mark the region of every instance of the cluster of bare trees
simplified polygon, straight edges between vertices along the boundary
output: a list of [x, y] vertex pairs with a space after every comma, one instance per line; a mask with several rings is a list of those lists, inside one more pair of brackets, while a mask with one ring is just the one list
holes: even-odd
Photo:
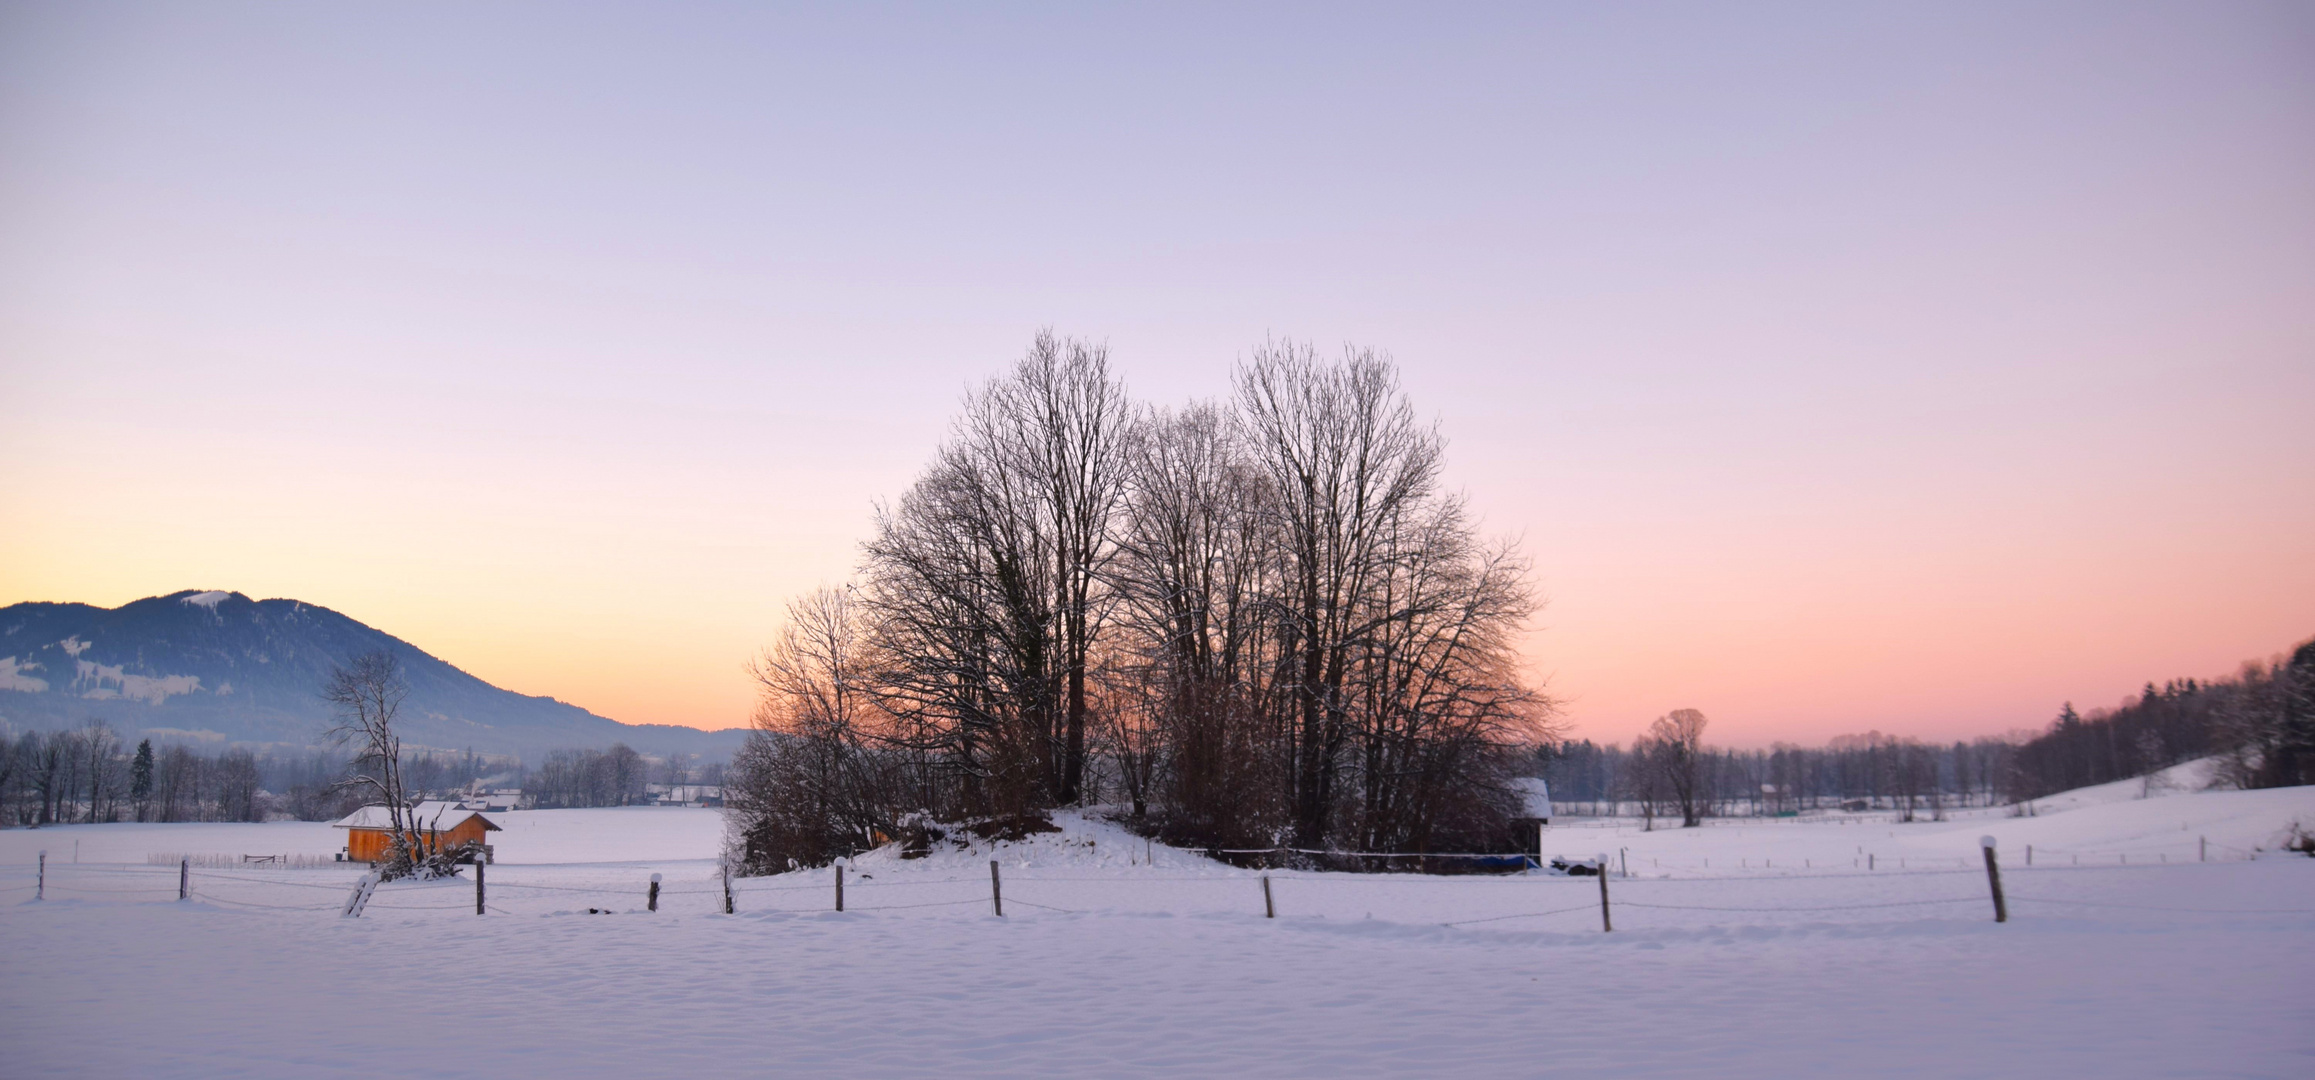
[[622, 743], [615, 743], [606, 750], [561, 750], [548, 752], [536, 769], [529, 770], [522, 780], [524, 792], [535, 796], [534, 806], [539, 809], [638, 805], [646, 801], [646, 786], [653, 769], [641, 754]]
[[261, 758], [248, 749], [229, 749], [211, 756], [177, 744], [156, 749], [145, 739], [131, 752], [103, 721], [92, 721], [80, 728], [57, 732], [27, 732], [12, 740], [0, 739], [0, 822], [28, 825], [122, 821], [262, 821], [276, 803], [261, 787]]
[[765, 690], [757, 735], [735, 763], [725, 794], [748, 863], [760, 869], [824, 860], [894, 837], [913, 819], [1011, 819], [1113, 798], [1149, 829], [1176, 841], [1211, 846], [1435, 850], [1505, 843], [1517, 801], [1504, 781], [1546, 731], [1548, 704], [1519, 677], [1512, 638], [1534, 606], [1523, 562], [1509, 546], [1482, 543], [1461, 499], [1441, 487], [1442, 439], [1412, 412], [1389, 362], [1363, 349], [1325, 360], [1303, 344], [1267, 344], [1237, 369], [1231, 402], [1156, 409], [1131, 402], [1099, 346], [1041, 334], [1013, 372], [973, 392], [934, 461], [899, 500], [878, 510], [856, 583], [799, 599], [757, 672]]

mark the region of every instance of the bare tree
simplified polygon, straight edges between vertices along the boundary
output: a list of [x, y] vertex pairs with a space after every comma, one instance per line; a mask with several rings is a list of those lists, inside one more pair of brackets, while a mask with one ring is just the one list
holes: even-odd
[[823, 588], [791, 602], [783, 632], [750, 669], [763, 689], [751, 733], [725, 780], [725, 807], [741, 862], [752, 869], [778, 871], [788, 863], [815, 864], [863, 850], [896, 832], [908, 798], [892, 781], [887, 754], [877, 740], [882, 717], [864, 682], [867, 649], [852, 599], [841, 589]]
[[1122, 387], [1109, 373], [1104, 348], [1042, 333], [1011, 374], [974, 391], [938, 459], [894, 507], [879, 511], [875, 538], [868, 543], [861, 602], [885, 663], [875, 682], [885, 707], [909, 730], [894, 737], [942, 759], [972, 813], [1009, 814], [1081, 799], [1085, 768], [1090, 664], [1109, 609], [1104, 570], [1115, 551], [1114, 520], [1123, 497], [1123, 453], [1132, 415]]
[[339, 745], [353, 749], [353, 772], [339, 784], [372, 790], [386, 808], [390, 825], [390, 868], [405, 869], [413, 863], [412, 828], [402, 774], [401, 741], [394, 728], [400, 706], [409, 691], [396, 658], [386, 650], [361, 655], [333, 669], [320, 694], [336, 711], [337, 723], [326, 733]]
[[1683, 827], [1698, 827], [1708, 793], [1704, 789], [1702, 734], [1707, 724], [1705, 715], [1695, 709], [1679, 709], [1657, 719], [1650, 727], [1649, 736], [1654, 748], [1657, 768], [1681, 811]]
[[89, 719], [79, 734], [79, 748], [86, 761], [85, 789], [89, 797], [85, 820], [92, 823], [111, 819], [118, 792], [120, 740], [102, 719]]
[[1347, 349], [1340, 364], [1323, 363], [1308, 344], [1272, 342], [1257, 350], [1237, 374], [1237, 407], [1250, 459], [1267, 480], [1264, 513], [1272, 520], [1280, 545], [1282, 583], [1271, 603], [1282, 634], [1280, 665], [1294, 704], [1292, 797], [1297, 844], [1313, 848], [1327, 843], [1342, 757], [1353, 736], [1346, 686], [1361, 647], [1397, 613], [1371, 604], [1393, 559], [1391, 523], [1411, 515], [1434, 492], [1442, 447], [1437, 431], [1420, 424], [1401, 393], [1392, 365], [1370, 350]]
[[1275, 550], [1262, 510], [1263, 481], [1247, 461], [1227, 413], [1210, 403], [1178, 411], [1160, 410], [1143, 417], [1132, 443], [1126, 522], [1111, 577], [1121, 602], [1119, 671], [1127, 676], [1110, 724], [1115, 731], [1120, 772], [1140, 819], [1150, 798], [1161, 798], [1171, 811], [1161, 826], [1176, 838], [1236, 848], [1274, 844], [1292, 782], [1291, 747], [1260, 713], [1274, 668], [1262, 661]]

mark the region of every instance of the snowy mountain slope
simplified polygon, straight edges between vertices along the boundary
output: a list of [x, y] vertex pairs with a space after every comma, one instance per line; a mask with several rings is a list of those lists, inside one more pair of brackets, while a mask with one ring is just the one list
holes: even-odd
[[331, 718], [317, 691], [333, 666], [362, 653], [386, 648], [401, 658], [412, 691], [404, 707], [404, 739], [407, 746], [536, 757], [558, 747], [601, 747], [620, 740], [649, 754], [690, 753], [719, 758], [739, 743], [741, 731], [705, 732], [683, 727], [623, 724], [562, 702], [500, 690], [406, 642], [327, 608], [285, 599], [254, 600], [235, 592], [189, 590], [108, 609], [73, 603], [23, 603], [0, 609], [0, 720], [17, 729], [58, 729], [101, 717], [131, 740], [142, 737], [220, 746], [237, 743], [296, 748], [318, 744]]

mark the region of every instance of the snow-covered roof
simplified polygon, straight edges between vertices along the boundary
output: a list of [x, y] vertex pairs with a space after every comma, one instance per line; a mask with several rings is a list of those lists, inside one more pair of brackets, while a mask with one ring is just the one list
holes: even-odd
[[1552, 807], [1547, 783], [1542, 777], [1520, 777], [1512, 779], [1512, 787], [1523, 799], [1523, 817], [1547, 820], [1552, 817]]
[[[451, 801], [425, 801], [406, 811], [406, 819], [419, 829], [430, 831], [450, 831], [471, 817], [481, 818], [485, 831], [502, 831], [500, 827], [476, 811]], [[383, 805], [363, 806], [347, 817], [334, 823], [334, 827], [387, 830], [392, 828], [389, 808]]]

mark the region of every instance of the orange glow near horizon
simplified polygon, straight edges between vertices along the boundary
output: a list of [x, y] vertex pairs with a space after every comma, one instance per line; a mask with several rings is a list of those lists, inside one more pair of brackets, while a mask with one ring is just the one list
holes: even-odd
[[1542, 7], [1436, 14], [1235, 12], [1226, 34], [1187, 16], [1121, 11], [928, 13], [903, 23], [843, 12], [573, 10], [548, 31], [511, 8], [380, 21], [348, 9], [24, 8], [0, 43], [0, 599], [118, 603], [195, 587], [335, 608], [510, 690], [556, 697], [622, 721], [722, 728], [749, 720], [748, 659], [773, 637], [787, 597], [848, 578], [877, 501], [896, 497], [932, 454], [964, 388], [1003, 370], [1040, 326], [1103, 340], [1138, 398], [1158, 404], [1225, 395], [1235, 358], [1271, 335], [1391, 352], [1414, 402], [1451, 440], [1446, 482], [1531, 555], [1545, 600], [1525, 652], [1578, 736], [1620, 742], [1675, 707], [1706, 712], [1713, 742], [1747, 747], [1873, 730], [1949, 740], [2043, 725], [2062, 704], [2111, 705], [2149, 681], [2222, 675], [2315, 635], [2315, 422], [2315, 11], [2221, 4], [2121, 10], [1861, 7], [1778, 14], [1703, 5], [1678, 15]]

